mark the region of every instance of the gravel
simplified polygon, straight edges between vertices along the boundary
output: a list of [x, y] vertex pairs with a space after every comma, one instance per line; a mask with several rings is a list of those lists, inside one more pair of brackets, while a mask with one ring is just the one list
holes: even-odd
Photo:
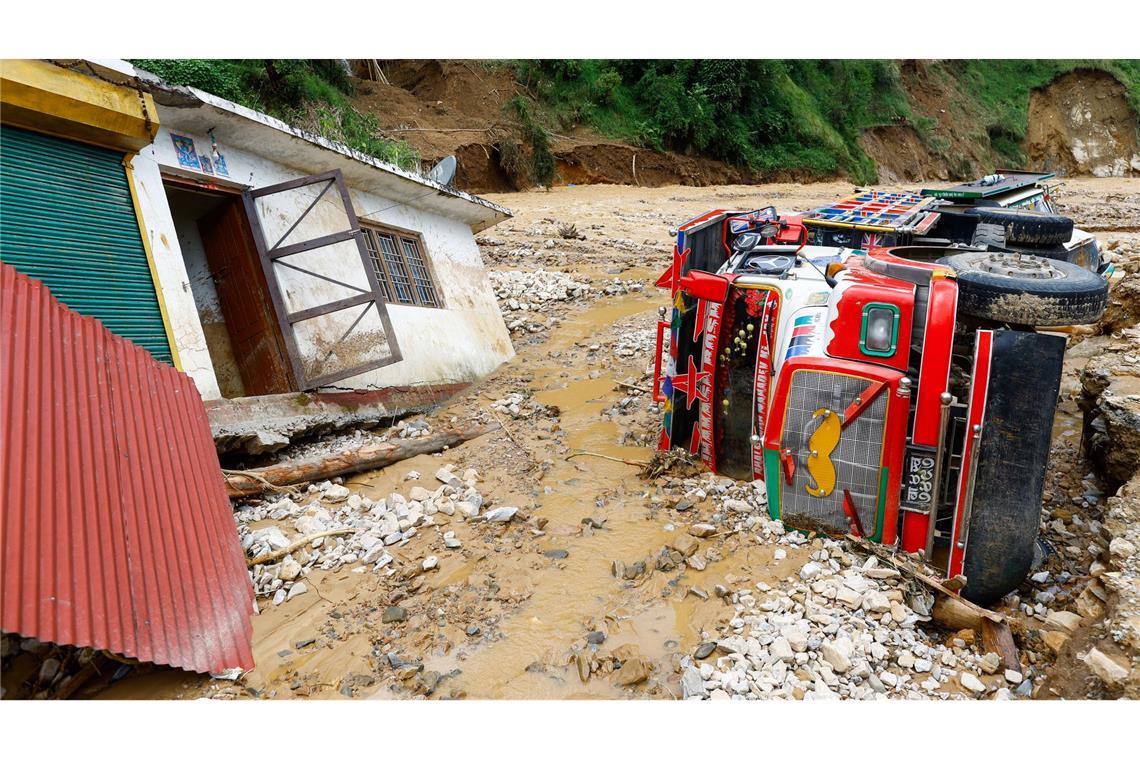
[[[328, 481], [311, 485], [305, 495], [247, 502], [234, 512], [242, 548], [253, 558], [290, 545], [298, 538], [331, 530], [345, 530], [343, 535], [319, 537], [279, 561], [256, 565], [249, 570], [257, 596], [271, 598], [277, 606], [309, 591], [303, 580], [314, 568], [331, 571], [344, 567], [390, 575], [395, 574], [394, 559], [387, 547], [401, 547], [420, 530], [436, 530], [441, 546], [454, 551], [462, 546], [453, 531], [440, 532], [433, 518], [436, 513], [459, 514], [466, 518], [477, 517], [485, 499], [477, 488], [479, 473], [470, 469], [458, 475], [445, 467], [436, 473], [437, 486], [433, 491], [419, 484], [429, 481], [409, 481], [407, 495], [396, 492], [377, 500], [353, 493], [341, 485]], [[437, 568], [439, 560], [433, 555], [420, 562], [423, 571]], [[493, 509], [489, 514], [514, 516], [517, 507]], [[278, 524], [255, 528], [249, 526], [270, 519]]]

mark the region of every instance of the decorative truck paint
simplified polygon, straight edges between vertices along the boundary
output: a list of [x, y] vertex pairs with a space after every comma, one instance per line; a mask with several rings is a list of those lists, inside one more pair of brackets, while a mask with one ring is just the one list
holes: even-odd
[[[950, 578], [969, 566], [983, 580], [963, 593], [986, 599], [1017, 585], [1010, 572], [986, 573], [985, 562], [1001, 564], [1002, 546], [1017, 544], [1017, 572], [1028, 566], [1026, 537], [997, 531], [1003, 510], [1035, 528], [1033, 494], [1017, 499], [993, 483], [1005, 466], [1018, 470], [1016, 444], [999, 443], [1013, 428], [1028, 442], [1026, 483], [1041, 483], [1049, 433], [1036, 418], [1017, 427], [1008, 420], [1027, 418], [1017, 399], [1002, 394], [1002, 417], [986, 418], [993, 362], [998, 361], [1003, 383], [1032, 368], [1018, 352], [1035, 351], [1042, 383], [1058, 375], [1063, 351], [1033, 332], [961, 313], [955, 271], [937, 260], [948, 254], [979, 249], [934, 239], [924, 244], [881, 248], [878, 241], [919, 241], [940, 231], [945, 201], [906, 193], [864, 193], [801, 216], [782, 216], [772, 207], [751, 212], [715, 210], [679, 226], [672, 264], [656, 283], [671, 290], [672, 315], [658, 324], [658, 355], [655, 363], [654, 398], [664, 403], [659, 449], [685, 448], [715, 472], [732, 477], [764, 480], [770, 514], [798, 530], [857, 535], [924, 555]], [[971, 557], [970, 525], [984, 526], [986, 558]], [[662, 357], [664, 331], [670, 331], [668, 357]], [[978, 491], [979, 456], [986, 485]], [[855, 241], [864, 248], [842, 247], [839, 240]], [[972, 512], [988, 509], [985, 519], [971, 519]], [[873, 228], [876, 235], [844, 235]], [[996, 425], [989, 438], [982, 434], [985, 425]]]

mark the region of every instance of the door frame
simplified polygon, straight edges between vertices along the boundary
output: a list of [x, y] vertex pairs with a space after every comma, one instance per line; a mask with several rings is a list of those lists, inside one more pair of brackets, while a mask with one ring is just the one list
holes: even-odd
[[[245, 191], [242, 197], [282, 336], [285, 342], [294, 373], [301, 390], [309, 390], [401, 361], [402, 355], [392, 327], [381, 285], [375, 276], [359, 222], [342, 173], [339, 169]], [[306, 372], [292, 327], [298, 322], [358, 306], [366, 305], [360, 317], [338, 341], [344, 340], [370, 308], [375, 305], [387, 339], [390, 355], [341, 370], [312, 377]], [[274, 268], [274, 261], [293, 254], [317, 249], [354, 239], [371, 293], [367, 293], [356, 286], [334, 280], [338, 284], [353, 290], [360, 290], [361, 294], [291, 313], [286, 306]], [[257, 198], [322, 182], [329, 183], [298, 218], [283, 238], [271, 246], [267, 243], [256, 205]], [[283, 241], [334, 185], [342, 201], [349, 225], [348, 229], [282, 247]], [[309, 273], [323, 279], [331, 279], [322, 275]]]

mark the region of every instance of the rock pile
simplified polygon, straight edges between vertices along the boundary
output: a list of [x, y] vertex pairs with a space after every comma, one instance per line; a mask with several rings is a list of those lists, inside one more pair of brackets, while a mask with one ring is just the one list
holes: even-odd
[[1109, 590], [1106, 626], [1110, 637], [1122, 651], [1113, 656], [1091, 649], [1084, 661], [1108, 687], [1122, 690], [1125, 697], [1132, 699], [1140, 698], [1140, 472], [1108, 500], [1109, 511], [1106, 526], [1110, 539], [1106, 561], [1101, 578]]
[[560, 272], [541, 269], [534, 271], [490, 271], [488, 275], [509, 330], [513, 333], [526, 332], [535, 333], [558, 325], [557, 317], [547, 316], [552, 304], [589, 297], [594, 291], [588, 283], [575, 280], [571, 275]]
[[683, 697], [706, 699], [950, 699], [989, 696], [1000, 700], [1032, 693], [1032, 680], [1015, 671], [1005, 671], [997, 655], [983, 655], [975, 648], [973, 631], [963, 631], [945, 642], [932, 637], [919, 624], [929, 621], [934, 599], [926, 589], [912, 585], [896, 570], [873, 556], [860, 556], [840, 542], [826, 538], [811, 539], [768, 517], [763, 482], [743, 483], [710, 476], [673, 480], [670, 486], [684, 494], [674, 507], [682, 517], [692, 503], [711, 498], [716, 510], [710, 522], [693, 522], [673, 545], [692, 570], [702, 570], [698, 543], [718, 535], [742, 530], [760, 544], [774, 545], [774, 559], [785, 560], [794, 546], [811, 552], [807, 560], [776, 585], [763, 582], [731, 588], [717, 586], [716, 593], [732, 604], [735, 614], [729, 624], [680, 661]]
[[527, 419], [548, 414], [552, 408], [534, 400], [526, 392], [514, 391], [494, 401], [490, 405], [492, 410], [501, 414], [508, 415], [513, 419]]
[[[234, 512], [241, 544], [250, 557], [254, 558], [285, 548], [309, 535], [315, 538], [277, 562], [254, 565], [250, 573], [258, 596], [271, 597], [275, 606], [308, 591], [303, 579], [314, 568], [328, 571], [355, 564], [354, 572], [383, 572], [391, 576], [397, 569], [388, 547], [405, 545], [418, 531], [432, 530], [438, 513], [466, 520], [478, 518], [486, 502], [477, 487], [479, 474], [471, 468], [458, 475], [446, 466], [435, 473], [435, 490], [413, 484], [407, 494], [394, 493], [377, 501], [351, 492], [342, 485], [328, 481], [310, 486], [306, 495], [312, 499], [302, 505], [301, 499], [283, 498], [273, 501], [248, 503]], [[443, 549], [456, 550], [462, 545], [453, 532], [434, 528]], [[266, 519], [279, 523], [266, 527], [249, 527]], [[513, 512], [505, 516], [496, 513], [495, 521], [508, 521], [514, 516]], [[423, 571], [434, 569], [437, 563], [424, 564]]]
[[[688, 662], [688, 697], [732, 698], [855, 699], [905, 698], [912, 699], [974, 697], [993, 692], [996, 698], [1010, 698], [1009, 686], [1018, 685], [1019, 694], [1029, 694], [1032, 687], [1017, 671], [1004, 672], [996, 655], [981, 656], [962, 635], [947, 644], [933, 639], [917, 624], [928, 620], [933, 600], [920, 591], [910, 590], [896, 569], [880, 565], [874, 556], [862, 560], [833, 540], [812, 541], [811, 560], [803, 564], [798, 573], [774, 587], [762, 582], [728, 592], [737, 615], [730, 621], [730, 630], [716, 640], [717, 658], [710, 662]], [[779, 522], [773, 522], [764, 531], [775, 544], [792, 543], [802, 535], [783, 531]], [[1002, 670], [1000, 683], [979, 678]]]
[[541, 311], [550, 301], [564, 301], [574, 298], [585, 298], [593, 291], [589, 283], [578, 281], [571, 275], [561, 272], [539, 269], [534, 271], [511, 270], [507, 271], [492, 271], [488, 273], [495, 295], [504, 311]]

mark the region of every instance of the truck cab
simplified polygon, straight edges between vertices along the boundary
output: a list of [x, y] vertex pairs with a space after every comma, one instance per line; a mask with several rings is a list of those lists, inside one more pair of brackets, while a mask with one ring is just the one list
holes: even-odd
[[898, 192], [850, 203], [859, 213], [833, 213], [835, 206], [801, 215], [781, 215], [774, 209], [713, 211], [679, 227], [673, 263], [657, 283], [670, 289], [673, 311], [658, 324], [659, 346], [655, 396], [664, 406], [659, 448], [684, 447], [712, 470], [734, 478], [764, 480], [770, 516], [796, 529], [835, 535], [848, 533], [922, 554], [948, 577], [966, 575], [965, 596], [986, 604], [1016, 588], [1033, 563], [1053, 415], [1061, 375], [1065, 338], [1040, 328], [1095, 321], [1103, 310], [1107, 288], [1104, 279], [1072, 263], [956, 243], [916, 245], [938, 223], [936, 200]]

